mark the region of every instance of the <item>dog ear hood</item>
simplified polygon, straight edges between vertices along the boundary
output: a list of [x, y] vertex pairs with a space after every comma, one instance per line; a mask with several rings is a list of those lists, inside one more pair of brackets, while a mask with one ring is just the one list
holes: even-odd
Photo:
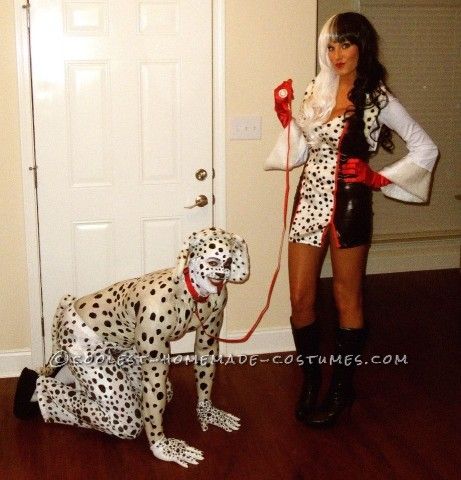
[[230, 277], [228, 281], [234, 283], [243, 283], [248, 279], [250, 271], [249, 257], [247, 244], [243, 238], [239, 236], [234, 234], [230, 234], [232, 238], [233, 247], [232, 252], [232, 257], [231, 272]]
[[194, 232], [185, 240], [181, 249], [178, 255], [177, 260], [175, 271], [175, 276], [178, 278], [182, 276], [184, 269], [188, 264], [189, 254], [191, 243], [194, 239], [197, 234]]
[[181, 249], [178, 255], [175, 273], [176, 277], [180, 277], [183, 273], [184, 269], [189, 263], [189, 258], [192, 251], [194, 247], [200, 240], [204, 240], [217, 233], [221, 234], [225, 234], [225, 231], [213, 228], [208, 228], [198, 232], [194, 232], [185, 240]]

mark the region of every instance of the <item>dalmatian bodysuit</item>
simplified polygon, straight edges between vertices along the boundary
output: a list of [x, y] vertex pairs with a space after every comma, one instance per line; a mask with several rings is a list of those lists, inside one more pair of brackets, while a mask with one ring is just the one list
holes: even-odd
[[[194, 368], [197, 388], [197, 416], [203, 431], [211, 424], [230, 432], [241, 427], [238, 418], [215, 407], [211, 402], [211, 393], [218, 350], [218, 337], [223, 321], [223, 312], [227, 299], [226, 282], [243, 283], [249, 275], [249, 262], [246, 243], [238, 236], [219, 229], [211, 228], [192, 234], [185, 243], [180, 253], [176, 267], [150, 273], [140, 277], [120, 282], [79, 299], [68, 295], [62, 299], [55, 314], [52, 333], [54, 354], [47, 366], [42, 369], [36, 382], [36, 394], [42, 416], [47, 423], [55, 422], [95, 429], [125, 439], [136, 438], [144, 427], [152, 451], [157, 458], [182, 465], [195, 464], [203, 458], [202, 452], [177, 439], [165, 437], [163, 426], [163, 416], [166, 406], [172, 395], [172, 388], [168, 378], [170, 359], [170, 342], [180, 338], [187, 332], [196, 331]], [[67, 365], [74, 383], [66, 384], [53, 377], [53, 370], [59, 363]]]
[[48, 423], [60, 423], [94, 429], [126, 439], [138, 437], [143, 425], [141, 418], [141, 365], [115, 361], [117, 353], [128, 352], [121, 344], [104, 340], [88, 325], [82, 319], [75, 310], [76, 297], [65, 296], [61, 301], [55, 316], [54, 332], [57, 343], [62, 349], [54, 360], [55, 365], [66, 364], [75, 379], [75, 384], [66, 385], [52, 377], [40, 376], [37, 381], [37, 395], [43, 419]]

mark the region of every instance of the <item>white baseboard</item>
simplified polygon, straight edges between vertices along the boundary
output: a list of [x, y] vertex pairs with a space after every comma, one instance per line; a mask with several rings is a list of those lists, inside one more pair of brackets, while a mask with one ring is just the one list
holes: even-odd
[[12, 350], [0, 351], [0, 378], [15, 377], [19, 376], [20, 373], [24, 367], [31, 367], [31, 349], [16, 349]]
[[[430, 234], [415, 234], [409, 235], [404, 238], [394, 238], [382, 236], [374, 241], [369, 254], [367, 273], [372, 274], [414, 271], [460, 268], [460, 259], [461, 237], [460, 232], [434, 232]], [[240, 344], [221, 344], [221, 355], [247, 355], [295, 351], [290, 328], [284, 327], [275, 327], [270, 329], [258, 329], [253, 335], [248, 342]], [[0, 378], [19, 375], [22, 368], [31, 364], [32, 360], [30, 349], [18, 350], [0, 351]], [[331, 264], [327, 256], [322, 273], [322, 277], [332, 277]], [[233, 330], [225, 334], [231, 338], [241, 338], [246, 332]], [[173, 353], [180, 351], [193, 351], [192, 342], [186, 346], [173, 348]], [[40, 359], [39, 347], [35, 347], [36, 357]]]
[[460, 267], [461, 239], [458, 235], [450, 238], [407, 239], [409, 241], [391, 242], [384, 241], [374, 244], [371, 248], [367, 271], [369, 273], [385, 273], [458, 268]]
[[[429, 235], [424, 236], [416, 234], [410, 235], [406, 238], [395, 238], [382, 236], [373, 241], [369, 254], [367, 265], [367, 274], [393, 273], [400, 272], [459, 268], [461, 255], [461, 235], [457, 233], [445, 236]], [[322, 277], [332, 277], [332, 270], [330, 260], [327, 255], [322, 272]]]
[[[367, 264], [367, 274], [378, 274], [430, 270], [438, 270], [460, 268], [461, 240], [459, 232], [445, 235], [443, 231], [431, 234], [413, 234], [405, 238], [393, 238], [384, 236], [378, 237], [371, 247]], [[257, 329], [247, 342], [239, 344], [221, 344], [221, 355], [256, 355], [266, 353], [291, 352], [295, 350], [290, 327], [276, 327], [271, 329]], [[330, 260], [327, 255], [322, 272], [322, 277], [332, 277], [332, 272]], [[242, 337], [248, 332], [244, 331], [229, 331], [227, 336], [233, 339]]]

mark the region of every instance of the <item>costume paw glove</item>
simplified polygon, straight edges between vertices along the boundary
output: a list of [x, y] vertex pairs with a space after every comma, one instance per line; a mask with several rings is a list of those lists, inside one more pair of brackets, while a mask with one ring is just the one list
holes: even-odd
[[184, 467], [187, 468], [189, 464], [196, 464], [203, 459], [203, 455], [201, 451], [187, 445], [184, 441], [173, 438], [169, 438], [163, 437], [163, 438], [154, 443], [151, 447], [151, 451], [153, 452], [154, 456], [162, 460], [167, 461], [175, 462]]
[[291, 103], [294, 98], [294, 95], [292, 85], [292, 80], [288, 79], [275, 88], [274, 92], [275, 110], [278, 117], [283, 127], [286, 128], [290, 121], [292, 117], [291, 108]]
[[197, 409], [197, 413], [200, 424], [203, 431], [208, 430], [208, 425], [212, 424], [229, 432], [240, 429], [240, 420], [238, 417], [214, 407], [209, 400], [205, 400], [198, 403]]
[[340, 169], [340, 179], [347, 183], [362, 183], [376, 190], [391, 183], [387, 178], [372, 170], [367, 163], [362, 160], [356, 158], [352, 158], [341, 164]]

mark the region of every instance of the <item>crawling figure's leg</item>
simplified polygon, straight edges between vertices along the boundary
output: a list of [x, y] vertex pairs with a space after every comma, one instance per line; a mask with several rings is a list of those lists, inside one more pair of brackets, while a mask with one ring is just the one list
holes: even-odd
[[[46, 422], [67, 424], [96, 429], [123, 438], [135, 438], [141, 431], [143, 424], [141, 418], [140, 365], [132, 365], [128, 362], [117, 362], [113, 355], [114, 345], [102, 341], [82, 320], [76, 313], [72, 304], [61, 310], [61, 314], [55, 324], [57, 328], [53, 330], [53, 349], [61, 348], [68, 362], [65, 368], [72, 375], [62, 375], [58, 372], [56, 377], [40, 375], [36, 380], [36, 396], [42, 417]], [[29, 370], [24, 374], [32, 383], [33, 379], [31, 372], [37, 376], [35, 372]]]

